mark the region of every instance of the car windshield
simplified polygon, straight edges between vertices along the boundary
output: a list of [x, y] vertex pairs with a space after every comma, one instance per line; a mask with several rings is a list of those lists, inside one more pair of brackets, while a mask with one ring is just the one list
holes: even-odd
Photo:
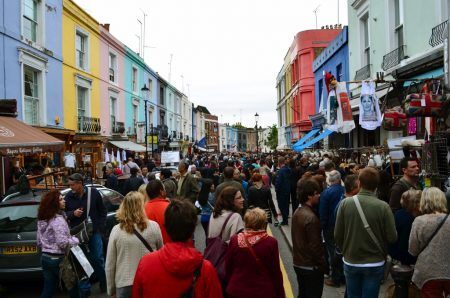
[[18, 232], [37, 231], [37, 214], [38, 204], [34, 204], [32, 205], [19, 205], [7, 206], [0, 208], [0, 233], [5, 233], [12, 232], [16, 233]]

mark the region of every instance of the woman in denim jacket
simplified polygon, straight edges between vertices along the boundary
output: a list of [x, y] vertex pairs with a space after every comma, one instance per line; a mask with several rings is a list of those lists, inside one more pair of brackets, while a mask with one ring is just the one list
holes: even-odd
[[[52, 297], [54, 293], [55, 288], [59, 282], [59, 265], [64, 256], [66, 245], [74, 246], [78, 244], [79, 240], [75, 237], [70, 235], [70, 231], [63, 212], [65, 208], [65, 200], [58, 190], [54, 190], [45, 194], [42, 199], [38, 210], [37, 237], [37, 243], [42, 252], [41, 261], [44, 278], [44, 286], [41, 294], [41, 298]], [[77, 285], [70, 291], [70, 297], [78, 297]]]

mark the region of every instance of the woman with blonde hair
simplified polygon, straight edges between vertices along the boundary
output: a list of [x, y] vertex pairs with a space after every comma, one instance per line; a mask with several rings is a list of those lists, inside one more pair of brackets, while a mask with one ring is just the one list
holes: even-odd
[[116, 217], [119, 223], [112, 229], [109, 240], [108, 245], [106, 261], [106, 274], [108, 295], [119, 298], [132, 297], [132, 287], [135, 274], [138, 264], [142, 256], [150, 252], [160, 249], [163, 245], [161, 231], [157, 223], [147, 219], [144, 210], [144, 198], [142, 194], [135, 191], [130, 191], [124, 198], [117, 212]]
[[448, 247], [450, 236], [450, 221], [448, 218], [447, 202], [444, 194], [439, 188], [433, 187], [423, 189], [420, 204], [420, 211], [423, 215], [416, 217], [413, 223], [409, 240], [409, 253], [414, 256], [418, 256], [412, 280], [421, 291], [421, 298], [436, 297], [447, 297], [450, 293], [450, 251]]
[[265, 211], [260, 208], [255, 208], [247, 211], [244, 217], [245, 229], [242, 233], [232, 236], [229, 245], [225, 258], [226, 274], [227, 285], [226, 289], [227, 297], [268, 297], [284, 298], [285, 294], [283, 284], [283, 279], [280, 267], [278, 245], [276, 239], [268, 235], [266, 230], [267, 226], [267, 216]]
[[147, 184], [143, 184], [139, 187], [138, 192], [141, 193], [143, 195], [144, 203], [145, 204], [148, 200], [149, 202], [149, 199], [148, 195], [146, 191]]

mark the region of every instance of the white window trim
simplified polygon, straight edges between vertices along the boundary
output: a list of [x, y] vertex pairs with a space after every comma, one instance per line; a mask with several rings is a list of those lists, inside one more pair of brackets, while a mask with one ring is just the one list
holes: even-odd
[[[78, 26], [77, 25], [75, 29], [74, 42], [74, 46], [75, 44], [74, 50], [75, 64], [76, 68], [77, 68], [86, 72], [90, 72], [90, 33], [82, 28]], [[84, 68], [83, 68], [78, 65], [78, 61], [76, 58], [76, 37], [77, 33], [80, 33], [86, 37], [86, 64]]]
[[109, 63], [109, 55], [111, 54], [115, 56], [116, 66], [116, 67], [114, 70], [114, 81], [111, 81], [109, 78], [109, 66], [108, 69], [108, 81], [113, 84], [117, 86], [118, 86], [119, 78], [119, 73], [118, 68], [119, 70], [118, 60], [118, 56], [117, 52], [112, 49], [109, 49], [108, 58], [108, 65]]
[[37, 0], [37, 23], [36, 42], [26, 39], [23, 34], [24, 26], [23, 19], [24, 9], [24, 5], [23, 0], [19, 0], [21, 1], [20, 8], [20, 12], [21, 40], [29, 45], [39, 49], [45, 48], [46, 34], [45, 25], [45, 5], [46, 7], [45, 0]]
[[92, 84], [92, 80], [89, 79], [77, 74], [75, 79], [76, 79], [75, 85], [76, 89], [75, 91], [76, 95], [77, 115], [76, 115], [78, 118], [78, 86], [84, 88], [88, 89], [87, 94], [86, 103], [86, 117], [91, 117], [91, 98]]
[[[131, 79], [132, 86], [131, 87], [132, 90], [131, 90], [134, 95], [138, 95], [139, 93], [139, 67], [138, 69], [137, 65], [133, 64], [132, 66]], [[133, 89], [133, 74], [135, 68], [136, 70], [136, 90]]]
[[387, 34], [385, 34], [386, 38], [386, 46], [387, 44], [386, 54], [394, 50], [401, 45], [397, 45], [396, 29], [403, 26], [403, 42], [406, 46], [406, 39], [405, 41], [406, 34], [404, 24], [404, 4], [403, 0], [399, 0], [399, 9], [400, 11], [399, 16], [400, 20], [400, 24], [396, 26], [395, 21], [395, 11], [394, 0], [386, 0], [386, 6], [385, 8], [388, 13], [385, 19], [386, 21], [385, 28], [387, 28]]
[[364, 59], [365, 51], [367, 48], [362, 42], [364, 39], [363, 23], [362, 19], [368, 16], [367, 20], [368, 28], [368, 45], [369, 51], [371, 46], [371, 35], [370, 28], [371, 30], [370, 21], [370, 15], [369, 4], [370, 4], [368, 0], [362, 0], [358, 1], [354, 1], [352, 5], [356, 11], [356, 15], [358, 20], [359, 43], [359, 66], [355, 69], [359, 69], [365, 66]]
[[24, 121], [25, 111], [25, 100], [24, 80], [24, 67], [25, 65], [34, 69], [40, 72], [38, 75], [38, 95], [40, 100], [39, 105], [39, 118], [38, 122], [39, 126], [47, 126], [47, 110], [46, 87], [46, 75], [48, 71], [47, 67], [48, 61], [47, 59], [39, 56], [23, 48], [19, 48], [19, 63], [21, 66], [21, 84], [22, 106], [21, 113], [22, 111], [22, 118]]

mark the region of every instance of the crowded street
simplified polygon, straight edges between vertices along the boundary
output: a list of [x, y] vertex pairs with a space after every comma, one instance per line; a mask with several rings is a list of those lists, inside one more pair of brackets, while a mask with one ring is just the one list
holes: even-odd
[[53, 297], [86, 298], [256, 298], [450, 298], [450, 25], [450, 0], [317, 0], [247, 1], [39, 0], [0, 0], [0, 298]]

